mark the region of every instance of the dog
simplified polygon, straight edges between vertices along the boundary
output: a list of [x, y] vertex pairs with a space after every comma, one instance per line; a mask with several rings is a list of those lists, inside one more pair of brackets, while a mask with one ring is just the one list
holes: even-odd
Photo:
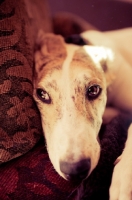
[[[65, 41], [61, 36], [50, 33], [46, 34], [41, 31], [39, 32], [36, 44], [35, 51], [34, 89], [33, 95], [39, 109], [41, 115], [42, 125], [47, 146], [48, 153], [51, 161], [55, 169], [64, 179], [68, 180], [81, 181], [87, 178], [96, 166], [100, 156], [100, 148], [98, 135], [102, 122], [107, 123], [115, 116], [121, 112], [131, 116], [132, 112], [132, 58], [131, 54], [132, 38], [132, 28], [120, 30], [105, 32], [90, 30], [80, 34], [79, 39], [79, 43], [77, 37], [75, 44], [71, 44], [72, 42]], [[121, 156], [117, 159], [114, 170], [110, 190], [110, 200], [132, 200], [132, 125], [129, 126], [128, 132], [128, 136], [124, 150]], [[86, 45], [89, 43], [93, 45]]]

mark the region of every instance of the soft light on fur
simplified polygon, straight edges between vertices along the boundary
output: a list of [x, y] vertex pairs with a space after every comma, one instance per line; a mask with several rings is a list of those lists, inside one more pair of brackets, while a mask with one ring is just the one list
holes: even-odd
[[[98, 135], [107, 101], [107, 105], [113, 106], [117, 111], [109, 111], [104, 115], [107, 121], [120, 112], [132, 113], [132, 68], [129, 62], [131, 59], [126, 60], [124, 55], [120, 49], [120, 42], [117, 42], [117, 47], [114, 39], [113, 32], [109, 33], [101, 33], [97, 31], [89, 31], [81, 34], [83, 37], [91, 41], [95, 46], [79, 46], [71, 44], [66, 44], [61, 36], [57, 36], [53, 34], [39, 34], [38, 45], [35, 52], [35, 64], [34, 87], [34, 98], [36, 101], [41, 114], [42, 124], [47, 144], [48, 153], [52, 163], [57, 172], [63, 177], [66, 178], [65, 174], [60, 170], [60, 162], [73, 163], [77, 163], [81, 160], [90, 159], [91, 163], [88, 176], [96, 166], [98, 162], [100, 154], [100, 146], [98, 140]], [[92, 85], [97, 85], [101, 88], [101, 92], [99, 96], [93, 100], [90, 100], [87, 95], [88, 90]], [[43, 96], [46, 95], [45, 98], [49, 98], [50, 103], [46, 103], [37, 95], [37, 89], [44, 91]], [[123, 156], [119, 162], [119, 163], [123, 163], [125, 157], [124, 155], [128, 147], [132, 153], [132, 145], [127, 141]], [[122, 200], [130, 200], [130, 194], [128, 194], [126, 199], [119, 199]], [[131, 137], [131, 129], [129, 129], [129, 134], [128, 141], [129, 141]], [[114, 195], [110, 200], [115, 200], [118, 195]], [[121, 164], [121, 177], [122, 170], [125, 165]], [[111, 195], [115, 188], [111, 187]], [[127, 177], [127, 184], [131, 180]], [[110, 37], [111, 35], [114, 42], [111, 41]], [[128, 170], [132, 175], [132, 170]], [[128, 164], [131, 163], [127, 159]]]
[[[59, 162], [64, 160], [66, 162], [77, 162], [81, 159], [90, 158], [91, 160], [91, 166], [90, 173], [95, 167], [99, 159], [100, 153], [100, 148], [99, 144], [97, 140], [99, 131], [102, 121], [102, 116], [105, 108], [106, 102], [106, 84], [103, 70], [98, 68], [94, 63], [91, 58], [83, 48], [73, 45], [68, 45], [64, 44], [67, 57], [60, 60], [55, 57], [54, 59], [54, 55], [49, 53], [49, 63], [42, 68], [43, 63], [38, 64], [36, 61], [36, 73], [41, 68], [41, 73], [37, 73], [35, 81], [35, 88], [43, 88], [51, 96], [52, 102], [50, 105], [42, 103], [36, 95], [36, 89], [34, 92], [34, 96], [40, 109], [42, 121], [42, 124], [45, 136], [47, 142], [47, 146], [50, 158], [57, 172], [65, 178], [60, 169]], [[103, 90], [99, 98], [93, 102], [88, 100], [86, 96], [87, 87], [94, 84], [99, 84]], [[40, 60], [39, 55], [43, 54], [43, 44], [39, 51], [35, 52], [35, 60]], [[44, 48], [48, 50], [48, 46]], [[47, 65], [50, 64], [50, 67]]]

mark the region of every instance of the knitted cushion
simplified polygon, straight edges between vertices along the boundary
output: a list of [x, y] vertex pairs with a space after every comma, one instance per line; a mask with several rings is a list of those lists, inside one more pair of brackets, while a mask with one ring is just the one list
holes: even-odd
[[26, 13], [24, 4], [23, 4], [22, 0], [2, 0], [0, 3], [0, 163], [5, 162], [22, 154], [23, 154], [33, 147], [40, 138], [41, 134], [41, 126], [38, 111], [33, 100], [32, 95], [32, 91], [33, 87], [32, 82], [32, 76], [33, 58], [31, 49], [32, 47], [30, 43], [29, 43], [31, 35], [29, 31], [30, 25], [28, 22], [28, 17]]

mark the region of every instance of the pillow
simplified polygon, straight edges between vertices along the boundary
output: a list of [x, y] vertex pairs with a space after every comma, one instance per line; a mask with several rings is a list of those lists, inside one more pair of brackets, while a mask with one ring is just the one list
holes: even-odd
[[32, 80], [33, 63], [32, 48], [31, 39], [30, 26], [27, 14], [22, 0], [2, 0], [0, 3], [0, 164], [7, 161], [19, 156], [25, 153], [31, 149], [38, 141], [41, 138], [42, 132], [39, 114], [38, 110], [32, 96], [33, 87]]

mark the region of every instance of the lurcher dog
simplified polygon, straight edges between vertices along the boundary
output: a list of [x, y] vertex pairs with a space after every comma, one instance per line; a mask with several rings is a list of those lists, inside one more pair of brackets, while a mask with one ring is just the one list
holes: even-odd
[[[121, 112], [128, 114], [132, 114], [132, 49], [132, 28], [122, 30], [109, 32], [87, 31], [81, 34], [81, 36], [85, 41], [89, 41], [94, 45], [84, 45], [66, 44], [64, 40], [61, 36], [50, 34], [39, 33], [35, 55], [34, 91], [34, 98], [36, 101], [41, 114], [42, 124], [47, 145], [49, 156], [54, 167], [59, 174], [64, 178], [68, 180], [82, 180], [88, 177], [88, 176], [97, 165], [100, 155], [100, 147], [98, 139], [98, 133], [103, 120], [107, 122], [116, 115]], [[132, 200], [132, 125], [130, 125], [128, 132], [128, 136], [124, 150], [115, 167], [110, 190], [110, 200]]]

